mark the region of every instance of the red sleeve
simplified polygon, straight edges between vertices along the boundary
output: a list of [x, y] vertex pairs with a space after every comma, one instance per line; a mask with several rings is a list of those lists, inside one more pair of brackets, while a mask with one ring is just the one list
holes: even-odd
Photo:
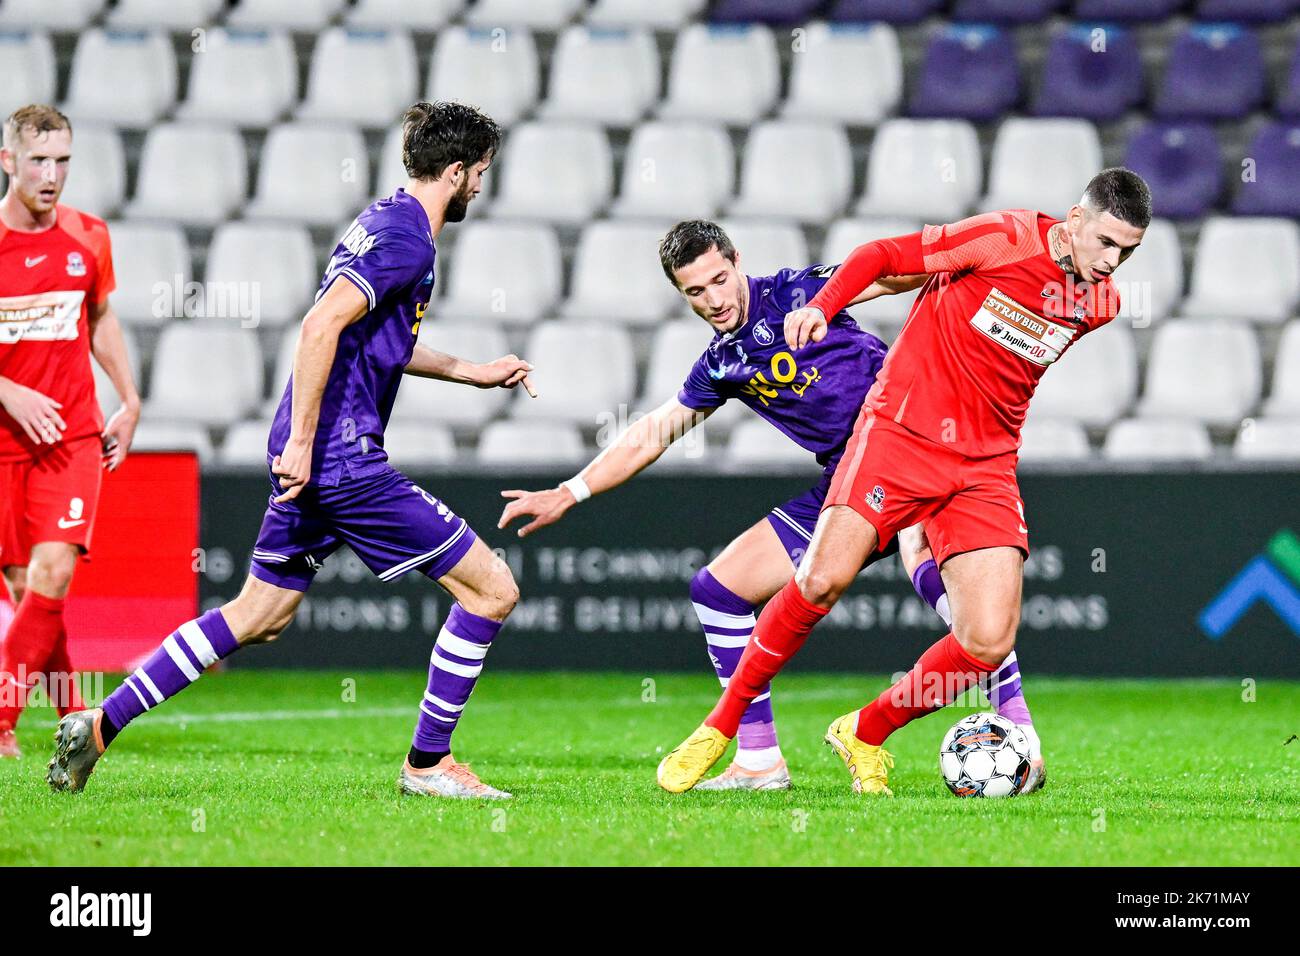
[[98, 304], [103, 303], [116, 288], [116, 284], [111, 251], [111, 241], [106, 224], [102, 229], [95, 231], [92, 235], [94, 242], [93, 246], [97, 265], [97, 279], [92, 301]]
[[807, 306], [820, 309], [825, 316], [830, 317], [841, 311], [859, 294], [883, 275], [910, 275], [925, 272], [922, 251], [922, 232], [907, 235], [868, 242], [854, 249]]

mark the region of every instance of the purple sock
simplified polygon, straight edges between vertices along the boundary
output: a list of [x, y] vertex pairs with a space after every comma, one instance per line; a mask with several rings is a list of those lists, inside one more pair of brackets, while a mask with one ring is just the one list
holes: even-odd
[[427, 686], [411, 745], [416, 749], [436, 753], [451, 751], [450, 739], [483, 667], [483, 662], [492, 641], [500, 630], [502, 623], [470, 613], [454, 602], [439, 634], [432, 654]]
[[183, 624], [164, 641], [161, 646], [116, 689], [105, 700], [103, 706], [108, 727], [104, 727], [106, 744], [132, 720], [163, 701], [172, 697], [198, 679], [206, 668], [237, 650], [239, 646], [219, 609], [212, 609], [197, 619]]
[[1000, 715], [1019, 725], [1032, 725], [1032, 719], [1023, 694], [1019, 665], [1014, 651], [1005, 658], [997, 671], [983, 679], [982, 684], [990, 703]]
[[[755, 608], [721, 584], [706, 568], [702, 568], [691, 581], [690, 595], [705, 634], [710, 658], [724, 689], [734, 672], [756, 624]], [[778, 746], [774, 721], [769, 683], [747, 708], [741, 718], [738, 734], [738, 747], [747, 750], [758, 750]]]
[[937, 612], [947, 625], [951, 626], [952, 620], [946, 593], [937, 564], [933, 559], [929, 559], [913, 570], [912, 581], [915, 591]]

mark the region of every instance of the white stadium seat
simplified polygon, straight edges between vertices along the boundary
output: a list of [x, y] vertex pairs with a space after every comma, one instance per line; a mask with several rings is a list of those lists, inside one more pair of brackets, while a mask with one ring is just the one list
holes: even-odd
[[547, 119], [588, 121], [618, 126], [630, 126], [638, 120], [659, 96], [660, 62], [653, 36], [647, 31], [625, 31], [572, 26], [561, 34], [552, 58], [547, 100], [540, 108], [539, 115]]
[[477, 457], [480, 463], [493, 466], [511, 465], [528, 466], [547, 466], [580, 463], [587, 455], [581, 435], [575, 425], [565, 422], [521, 421], [502, 420], [490, 423], [483, 431], [477, 447]]
[[708, 0], [658, 0], [654, 3], [647, 3], [643, 0], [597, 0], [586, 14], [587, 25], [606, 27], [631, 27], [642, 26], [658, 30], [676, 30], [698, 15], [703, 9]]
[[107, 21], [112, 28], [140, 29], [155, 28], [188, 32], [211, 22], [223, 4], [223, 0], [119, 0], [109, 14]]
[[765, 26], [753, 25], [738, 27], [694, 24], [678, 32], [674, 45], [668, 81], [668, 94], [659, 114], [667, 119], [690, 119], [721, 122], [746, 127], [770, 112], [779, 94], [779, 60], [772, 31]]
[[669, 226], [613, 221], [596, 221], [585, 226], [578, 243], [573, 264], [572, 295], [558, 310], [566, 316], [642, 324], [657, 322], [681, 305], [681, 297], [665, 277], [658, 255], [658, 245]]
[[1291, 317], [1300, 301], [1300, 225], [1293, 221], [1279, 218], [1209, 217], [1202, 224], [1192, 271], [1190, 293], [1182, 308], [1184, 315], [1251, 319], [1263, 322], [1277, 323]]
[[221, 426], [236, 422], [253, 410], [261, 399], [263, 383], [262, 357], [256, 333], [225, 319], [213, 321], [174, 322], [165, 327], [155, 349], [148, 402], [142, 414], [143, 420], [176, 421]]
[[1022, 442], [1019, 452], [1020, 461], [1076, 461], [1089, 458], [1091, 453], [1087, 436], [1083, 427], [1078, 421], [1045, 419], [1025, 423], [1021, 434]]
[[890, 25], [828, 24], [819, 22], [807, 25], [795, 34], [789, 94], [782, 109], [783, 115], [793, 119], [832, 121], [852, 125], [874, 126], [897, 110], [903, 87], [903, 66], [897, 35]]
[[450, 430], [443, 426], [426, 424], [390, 423], [384, 433], [384, 448], [394, 466], [400, 468], [414, 468], [433, 465], [445, 465], [454, 462], [456, 455], [455, 443]]
[[573, 18], [583, 4], [583, 0], [480, 0], [467, 10], [465, 20], [471, 26], [485, 28], [504, 26], [524, 27], [536, 30], [557, 31]]
[[[386, 134], [382, 145], [372, 194], [376, 197], [391, 195], [396, 188], [405, 186], [409, 178], [406, 172], [402, 159], [402, 131], [400, 127], [392, 127]], [[485, 180], [479, 197], [470, 206], [471, 211], [488, 201], [487, 191], [488, 184]], [[488, 175], [491, 176], [496, 170], [490, 170]]]
[[415, 46], [410, 34], [402, 30], [380, 31], [333, 27], [319, 35], [312, 59], [306, 97], [297, 114], [299, 119], [348, 121], [368, 128], [392, 126], [416, 98], [418, 70]]
[[303, 32], [315, 32], [326, 26], [344, 7], [346, 0], [240, 0], [226, 20], [231, 26], [264, 28], [269, 27], [283, 28]]
[[919, 120], [898, 118], [885, 121], [877, 130], [868, 155], [866, 191], [856, 210], [859, 215], [913, 217], [932, 223], [943, 223], [960, 219], [968, 213], [980, 194], [983, 182], [983, 166], [975, 126], [963, 120]]
[[[708, 346], [714, 333], [704, 320], [693, 315], [689, 318], [677, 319], [662, 324], [656, 329], [650, 348], [650, 357], [644, 386], [636, 407], [642, 411], [649, 411], [671, 399], [676, 399], [692, 366]], [[711, 414], [706, 426], [711, 434], [721, 434], [747, 418], [747, 408], [740, 401], [730, 401]]]
[[192, 452], [196, 454], [200, 462], [205, 464], [214, 458], [213, 444], [207, 430], [203, 425], [192, 423], [142, 419], [134, 435], [131, 452]]
[[1041, 210], [1055, 216], [1063, 216], [1080, 198], [1085, 184], [1103, 168], [1101, 145], [1096, 129], [1089, 121], [1078, 119], [1011, 118], [1003, 121], [996, 136], [990, 161], [988, 194], [981, 203], [984, 210], [1023, 208]]
[[389, 29], [395, 26], [423, 32], [434, 32], [445, 26], [465, 8], [467, 0], [358, 0], [354, 8], [347, 14], [346, 21], [350, 26], [373, 29]]
[[274, 371], [269, 386], [269, 395], [262, 404], [261, 410], [264, 417], [273, 418], [293, 371], [293, 366], [300, 329], [300, 326], [289, 326], [283, 331], [277, 347]]
[[[871, 241], [912, 233], [920, 230], [923, 224], [912, 220], [889, 218], [871, 219], [845, 219], [836, 221], [828, 231], [820, 259], [823, 264], [839, 264], [858, 246]], [[852, 307], [848, 311], [861, 323], [902, 325], [920, 291], [915, 291], [886, 296]]]
[[716, 447], [712, 437], [715, 433], [710, 429], [713, 423], [711, 418], [709, 421], [690, 430], [679, 437], [665, 449], [655, 464], [655, 471], [699, 468], [703, 466], [715, 467], [723, 461], [722, 447]]
[[1261, 418], [1247, 421], [1239, 431], [1233, 446], [1234, 456], [1240, 460], [1255, 461], [1300, 461], [1300, 418], [1277, 419]]
[[306, 228], [293, 224], [238, 221], [223, 224], [214, 233], [207, 258], [206, 283], [209, 287], [235, 289], [237, 282], [255, 290], [259, 325], [279, 325], [299, 322], [310, 308], [321, 277], [317, 268], [311, 238]]
[[1300, 320], [1292, 320], [1283, 329], [1275, 351], [1273, 384], [1269, 398], [1263, 407], [1266, 415], [1300, 417]]
[[[439, 423], [457, 428], [477, 428], [500, 413], [505, 407], [510, 393], [500, 388], [487, 389], [407, 375], [403, 378], [392, 414], [392, 422], [415, 423]], [[419, 342], [427, 347], [475, 363], [489, 362], [509, 353], [506, 336], [500, 329], [481, 321], [430, 321], [426, 319], [421, 325]]]
[[[185, 290], [192, 277], [190, 252], [184, 232], [175, 224], [165, 223], [114, 222], [109, 225], [116, 285], [110, 300], [115, 311], [125, 324], [156, 324], [183, 316]], [[176, 308], [178, 297], [182, 306], [181, 311]]]
[[277, 126], [270, 131], [262, 150], [256, 196], [244, 211], [247, 217], [297, 220], [314, 225], [331, 225], [358, 212], [366, 205], [369, 188], [368, 152], [361, 134], [351, 126], [294, 122]]
[[6, 0], [0, 7], [0, 28], [41, 28], [65, 32], [80, 31], [105, 5], [105, 0], [61, 0], [54, 2], [47, 0]]
[[206, 32], [203, 52], [193, 57], [186, 99], [177, 110], [178, 119], [234, 123], [242, 127], [259, 127], [271, 125], [284, 116], [297, 98], [298, 86], [297, 58], [291, 38], [284, 31], [251, 31], [214, 28]]
[[681, 219], [711, 216], [734, 191], [735, 158], [730, 139], [723, 128], [702, 123], [653, 121], [639, 125], [633, 133], [624, 158], [620, 194], [610, 210], [613, 216]]
[[126, 215], [133, 218], [150, 218], [174, 220], [191, 225], [213, 225], [230, 217], [243, 203], [247, 193], [247, 149], [235, 127], [187, 123], [163, 123], [149, 129], [142, 152], [135, 200], [126, 208]]
[[612, 183], [612, 157], [606, 135], [600, 127], [586, 124], [528, 122], [515, 127], [506, 138], [498, 191], [492, 207], [492, 215], [500, 217], [542, 219], [579, 225], [591, 218], [608, 202]]
[[743, 153], [739, 195], [727, 212], [733, 216], [762, 216], [794, 219], [808, 224], [824, 222], [840, 213], [848, 202], [852, 188], [852, 159], [849, 141], [843, 129], [837, 125], [784, 120], [763, 122], [752, 128]]
[[1120, 311], [1117, 320], [1142, 329], [1172, 314], [1183, 294], [1183, 261], [1180, 243], [1175, 227], [1169, 220], [1152, 219], [1140, 245], [1117, 271], [1113, 280], [1120, 298]]
[[1259, 402], [1261, 387], [1261, 362], [1257, 341], [1250, 327], [1224, 320], [1186, 319], [1166, 322], [1157, 328], [1149, 355], [1145, 393], [1137, 413], [1148, 418], [1189, 418], [1220, 426], [1236, 426]]
[[56, 79], [56, 63], [53, 45], [48, 33], [7, 28], [0, 32], [0, 117], [7, 117], [16, 109], [29, 103], [50, 103], [55, 99]]
[[1062, 358], [1047, 369], [1030, 403], [1030, 420], [1072, 419], [1090, 427], [1104, 427], [1125, 414], [1135, 399], [1138, 381], [1137, 355], [1132, 333], [1119, 319], [1082, 337], [1070, 347]]
[[544, 225], [489, 222], [474, 222], [460, 227], [451, 257], [447, 295], [437, 308], [439, 316], [486, 318], [499, 323], [529, 323], [547, 314], [559, 299], [562, 283], [560, 247], [553, 231]]
[[112, 217], [122, 206], [125, 196], [127, 172], [125, 155], [119, 134], [111, 125], [97, 124], [74, 124], [72, 151], [72, 159], [60, 202], [103, 218]]
[[739, 255], [739, 267], [748, 276], [769, 276], [785, 268], [801, 268], [812, 263], [803, 231], [796, 224], [750, 219], [725, 219], [720, 222]]
[[[120, 398], [108, 375], [97, 361], [92, 361], [91, 365], [96, 388], [98, 402], [106, 420], [121, 406]], [[122, 325], [122, 334], [129, 365], [137, 390], [142, 387], [140, 350], [134, 330], [129, 325]], [[113, 301], [116, 307], [116, 296]]]
[[471, 104], [484, 111], [505, 128], [512, 125], [536, 104], [539, 90], [539, 63], [537, 49], [531, 34], [527, 30], [479, 29], [469, 30], [462, 26], [452, 26], [440, 32], [435, 44], [426, 92], [427, 100], [453, 100]]
[[768, 422], [757, 418], [750, 418], [739, 423], [732, 432], [728, 446], [728, 454], [732, 463], [760, 468], [774, 464], [803, 465], [815, 470], [817, 466], [814, 454], [798, 445]]
[[272, 420], [268, 418], [248, 420], [237, 422], [227, 431], [216, 457], [220, 464], [229, 466], [253, 467], [264, 471], [267, 466], [267, 449]]
[[169, 37], [162, 32], [110, 31], [94, 28], [79, 35], [72, 63], [68, 97], [62, 108], [74, 121], [97, 121], [135, 128], [148, 127], [172, 107], [177, 95], [177, 62]]
[[635, 382], [635, 370], [631, 342], [625, 330], [601, 322], [574, 321], [546, 321], [530, 333], [523, 355], [537, 370], [531, 375], [541, 397], [535, 400], [522, 393], [517, 394], [512, 411], [513, 417], [520, 419], [546, 419], [570, 422], [591, 429], [606, 424], [611, 415], [616, 419], [631, 401]]
[[1111, 427], [1107, 434], [1102, 450], [1103, 457], [1112, 460], [1147, 460], [1156, 461], [1179, 460], [1204, 460], [1213, 456], [1213, 448], [1205, 426], [1198, 422], [1185, 419], [1139, 419], [1124, 419]]

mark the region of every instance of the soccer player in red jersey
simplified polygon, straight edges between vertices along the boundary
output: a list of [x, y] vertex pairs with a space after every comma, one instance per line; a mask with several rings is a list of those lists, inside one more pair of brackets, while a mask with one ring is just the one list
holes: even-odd
[[[68, 655], [62, 609], [78, 557], [89, 552], [103, 469], [116, 469], [129, 449], [139, 415], [139, 402], [118, 320], [107, 301], [115, 286], [108, 231], [104, 221], [59, 203], [71, 159], [72, 129], [66, 117], [51, 106], [29, 105], [14, 112], [4, 124], [0, 161], [10, 181], [0, 205], [0, 563], [17, 609], [0, 653], [0, 756], [18, 756], [13, 730], [33, 681], [41, 678], [60, 715], [83, 708]], [[92, 354], [108, 374], [124, 404], [104, 426], [90, 363]]]
[[822, 339], [830, 317], [878, 278], [924, 273], [930, 276], [866, 398], [833, 480], [807, 553], [793, 579], [768, 604], [721, 700], [703, 724], [659, 765], [658, 783], [674, 793], [690, 789], [725, 752], [746, 707], [797, 650], [855, 577], [867, 557], [900, 530], [923, 521], [949, 597], [953, 630], [926, 651], [908, 674], [864, 708], [833, 721], [825, 739], [847, 763], [855, 791], [888, 795], [887, 774], [893, 759], [881, 745], [894, 730], [949, 703], [1001, 662], [1015, 646], [1028, 532], [1015, 474], [1021, 430], [1036, 383], [1076, 338], [1114, 319], [1120, 305], [1110, 275], [1139, 246], [1151, 216], [1150, 191], [1141, 176], [1113, 167], [1096, 175], [1063, 221], [1030, 209], [993, 212], [858, 247], [807, 306], [786, 315], [784, 332], [793, 350]]

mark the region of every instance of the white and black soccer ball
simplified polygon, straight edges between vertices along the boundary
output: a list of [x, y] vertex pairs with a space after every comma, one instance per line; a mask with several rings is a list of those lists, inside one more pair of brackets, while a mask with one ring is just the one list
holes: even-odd
[[953, 794], [960, 797], [1014, 797], [1025, 782], [1030, 770], [1030, 746], [1027, 736], [1014, 722], [995, 713], [982, 712], [969, 715], [958, 722], [945, 734], [940, 751], [940, 768], [948, 787]]

